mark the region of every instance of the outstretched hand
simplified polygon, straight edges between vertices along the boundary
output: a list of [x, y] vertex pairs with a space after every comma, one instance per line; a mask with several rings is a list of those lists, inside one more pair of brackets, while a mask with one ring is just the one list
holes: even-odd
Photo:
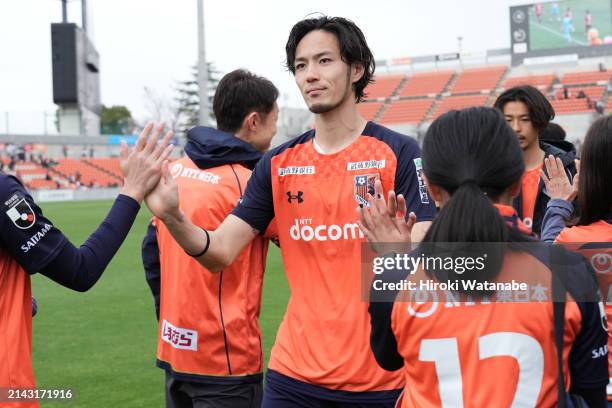
[[360, 228], [370, 243], [374, 251], [379, 252], [386, 252], [379, 244], [392, 244], [394, 243], [407, 245], [411, 244], [411, 235], [412, 229], [416, 221], [416, 216], [412, 211], [406, 220], [407, 207], [405, 199], [401, 194], [396, 197], [395, 191], [389, 191], [387, 203], [385, 201], [381, 180], [375, 180], [375, 196], [368, 194], [368, 207], [361, 206], [357, 208], [359, 219], [357, 222]]
[[[169, 156], [174, 146], [170, 144], [173, 134], [171, 131], [167, 132], [163, 139], [159, 141], [164, 127], [163, 123], [155, 127], [153, 123], [149, 123], [142, 131], [134, 147], [129, 149], [126, 142], [122, 141], [121, 145], [120, 160], [120, 166], [124, 179], [124, 184], [120, 194], [128, 195], [140, 203], [144, 198], [157, 184], [160, 178], [162, 164]], [[150, 133], [154, 127], [153, 134]]]
[[571, 183], [566, 173], [561, 159], [558, 159], [551, 155], [543, 160], [546, 168], [546, 174], [542, 169], [541, 173], [541, 177], [545, 185], [546, 191], [551, 198], [556, 199], [560, 199], [568, 201], [573, 201], [577, 195], [579, 183], [579, 176], [580, 160], [575, 160], [577, 172]]
[[145, 203], [152, 213], [163, 221], [170, 217], [178, 217], [179, 211], [179, 198], [177, 185], [170, 171], [167, 159], [162, 165], [162, 174], [156, 186], [145, 198]]

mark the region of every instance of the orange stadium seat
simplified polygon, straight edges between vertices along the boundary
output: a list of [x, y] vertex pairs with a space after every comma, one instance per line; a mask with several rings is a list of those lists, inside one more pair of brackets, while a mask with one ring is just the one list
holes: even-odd
[[409, 78], [408, 82], [400, 92], [398, 96], [405, 97], [435, 95], [441, 94], [454, 74], [454, 71], [440, 71], [442, 72], [419, 73], [415, 74]]
[[364, 102], [357, 104], [357, 109], [360, 114], [367, 120], [374, 120], [376, 115], [380, 110], [384, 104], [381, 102]]
[[53, 168], [65, 177], [71, 176], [76, 177], [78, 172], [81, 176], [81, 184], [86, 186], [91, 184], [106, 187], [112, 184], [120, 184], [121, 180], [120, 179], [101, 170], [83, 161], [68, 158], [59, 160], [59, 164]]
[[375, 76], [374, 78], [375, 82], [366, 87], [365, 92], [367, 95], [367, 99], [371, 100], [378, 98], [384, 98], [392, 96], [393, 92], [397, 89], [401, 82], [405, 77], [404, 75], [383, 75], [381, 76]]
[[550, 88], [555, 78], [555, 74], [547, 74], [545, 75], [531, 75], [527, 76], [517, 77], [508, 78], [503, 85], [503, 89], [508, 89], [517, 86], [526, 85], [530, 85], [535, 87], [541, 90], [546, 90]]
[[409, 100], [401, 100], [392, 102], [384, 113], [380, 121], [382, 124], [399, 123], [409, 123], [416, 124], [423, 120], [424, 117], [430, 109], [434, 101], [433, 99], [413, 99]]
[[456, 96], [447, 97], [441, 100], [434, 114], [432, 120], [447, 112], [454, 109], [462, 109], [475, 106], [484, 106], [486, 103], [489, 96], [487, 95], [482, 94], [478, 95]]
[[122, 178], [122, 174], [120, 168], [120, 163], [118, 158], [89, 158], [84, 160], [86, 162], [92, 164], [92, 165], [112, 174], [119, 178]]
[[582, 113], [585, 113], [593, 111], [593, 108], [589, 109], [586, 99], [566, 99], [562, 100], [552, 100], [551, 103], [557, 115]]
[[580, 72], [568, 73], [564, 75], [561, 79], [561, 83], [564, 85], [583, 84], [588, 84], [602, 82], [609, 82], [612, 76], [612, 71], [590, 71], [588, 72]]
[[[592, 86], [590, 87], [576, 87], [568, 88], [568, 94], [569, 98], [576, 98], [578, 94], [582, 89], [586, 96], [592, 99], [598, 100], [602, 100], [606, 87], [602, 86]], [[556, 92], [556, 97], [558, 100], [564, 97], [564, 90], [559, 88]]]
[[460, 75], [450, 91], [452, 94], [461, 93], [490, 91], [496, 88], [499, 81], [507, 70], [507, 67], [503, 66], [499, 67], [474, 68], [464, 70]]

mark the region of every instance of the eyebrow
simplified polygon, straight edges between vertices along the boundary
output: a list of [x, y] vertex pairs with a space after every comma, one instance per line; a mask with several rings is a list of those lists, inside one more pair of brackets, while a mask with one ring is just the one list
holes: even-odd
[[[323, 51], [312, 56], [312, 58], [316, 59], [333, 54], [333, 52], [331, 51], [326, 51], [328, 50], [324, 51]], [[296, 57], [295, 61], [306, 61], [307, 59], [308, 58], [302, 57]]]

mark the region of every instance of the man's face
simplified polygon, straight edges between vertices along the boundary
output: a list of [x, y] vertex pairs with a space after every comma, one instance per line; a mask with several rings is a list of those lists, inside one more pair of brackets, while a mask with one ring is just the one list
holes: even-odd
[[518, 101], [512, 101], [507, 103], [503, 107], [503, 113], [506, 121], [516, 133], [519, 139], [520, 146], [523, 150], [527, 150], [531, 146], [538, 143], [538, 131], [534, 127], [531, 121], [527, 105], [525, 103]]
[[339, 106], [348, 98], [354, 98], [350, 76], [350, 67], [341, 58], [338, 41], [335, 35], [323, 30], [314, 30], [305, 35], [299, 43], [296, 49], [295, 60], [295, 80], [310, 111], [317, 114], [331, 111]]
[[251, 140], [251, 144], [258, 150], [264, 152], [268, 150], [270, 146], [272, 138], [274, 137], [277, 132], [277, 122], [279, 110], [278, 105], [275, 103], [271, 111], [267, 114], [259, 114], [260, 120], [260, 124], [256, 133]]

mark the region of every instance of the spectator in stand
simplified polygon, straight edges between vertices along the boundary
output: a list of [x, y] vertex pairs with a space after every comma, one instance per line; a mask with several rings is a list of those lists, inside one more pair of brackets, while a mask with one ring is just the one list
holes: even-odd
[[81, 156], [82, 158], [86, 158], [88, 155], [88, 150], [86, 146], [83, 146], [81, 152]]
[[92, 158], [94, 157], [94, 148], [95, 147], [91, 146], [89, 148], [89, 157]]
[[586, 92], [585, 94], [584, 90], [579, 90], [576, 97], [578, 99], [583, 99], [587, 97]]
[[62, 153], [64, 158], [67, 158], [68, 156], [68, 147], [65, 145], [63, 145], [62, 148]]

